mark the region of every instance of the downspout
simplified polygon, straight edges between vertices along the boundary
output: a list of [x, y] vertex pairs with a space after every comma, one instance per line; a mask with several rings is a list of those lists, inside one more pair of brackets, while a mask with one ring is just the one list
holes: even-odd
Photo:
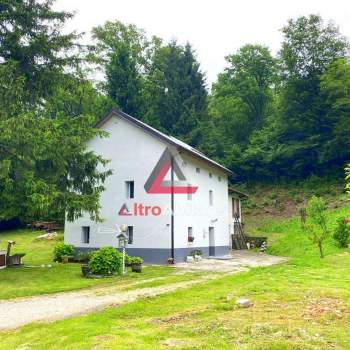
[[171, 258], [173, 259], [173, 263], [175, 261], [174, 246], [174, 158], [172, 154], [171, 156]]

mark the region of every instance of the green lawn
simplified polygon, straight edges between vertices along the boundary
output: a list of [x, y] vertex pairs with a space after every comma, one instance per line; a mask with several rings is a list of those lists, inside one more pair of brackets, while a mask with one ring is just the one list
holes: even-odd
[[[272, 245], [270, 251], [276, 254], [283, 254], [291, 257], [288, 264], [264, 268], [258, 268], [242, 274], [227, 276], [186, 289], [138, 301], [116, 308], [110, 308], [105, 311], [46, 324], [32, 324], [15, 331], [0, 333], [0, 343], [3, 348], [10, 349], [143, 349], [253, 349], [257, 350], [312, 349], [350, 349], [350, 254], [344, 249], [339, 249], [330, 239], [326, 245], [326, 258], [321, 261], [318, 257], [318, 251], [299, 230], [297, 219], [279, 221], [272, 221], [259, 228], [259, 232], [267, 234]], [[248, 309], [238, 309], [235, 304], [236, 299], [243, 296], [250, 298], [255, 305]], [[331, 226], [338, 217], [350, 215], [350, 206], [330, 212]]]
[[[153, 278], [170, 276], [176, 272], [173, 268], [169, 267], [155, 266], [149, 266], [145, 268], [141, 274], [130, 273], [125, 277], [116, 276], [116, 277], [104, 279], [90, 279], [82, 278], [80, 264], [57, 264], [52, 261], [53, 248], [57, 242], [63, 239], [63, 234], [60, 232], [58, 239], [54, 241], [40, 241], [34, 240], [41, 232], [29, 230], [17, 230], [0, 233], [1, 248], [5, 249], [7, 240], [15, 240], [17, 244], [13, 248], [12, 252], [24, 252], [26, 255], [23, 260], [26, 267], [15, 268], [0, 270], [0, 299], [6, 299], [72, 290], [99, 285], [99, 286], [110, 285], [127, 286], [135, 281]], [[51, 269], [48, 265], [52, 265]], [[182, 279], [186, 279], [185, 275]]]

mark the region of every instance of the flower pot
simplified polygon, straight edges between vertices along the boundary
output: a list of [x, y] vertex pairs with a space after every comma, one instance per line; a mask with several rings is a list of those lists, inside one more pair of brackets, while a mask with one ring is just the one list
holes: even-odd
[[62, 263], [68, 263], [69, 261], [69, 256], [62, 256]]
[[132, 264], [131, 266], [132, 272], [141, 273], [142, 269], [142, 264]]
[[86, 264], [82, 264], [81, 267], [82, 273], [84, 277], [87, 277], [89, 275], [90, 271], [89, 266]]

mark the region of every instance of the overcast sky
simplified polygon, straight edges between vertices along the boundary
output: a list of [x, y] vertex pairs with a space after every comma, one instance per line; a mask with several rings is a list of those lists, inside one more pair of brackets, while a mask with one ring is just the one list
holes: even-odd
[[89, 32], [92, 27], [102, 24], [108, 20], [119, 20], [126, 23], [132, 23], [146, 30], [149, 34], [156, 35], [166, 40], [175, 38], [182, 43], [189, 41], [196, 51], [202, 70], [206, 73], [208, 86], [215, 80], [218, 73], [222, 71], [225, 66], [225, 56], [236, 51], [239, 47], [247, 43], [257, 43], [269, 46], [274, 53], [279, 49], [282, 37], [279, 30], [286, 22], [288, 18], [314, 13], [321, 15], [325, 20], [333, 19], [339, 26], [341, 31], [345, 36], [350, 37], [350, 0], [340, 0], [219, 0], [213, 1], [197, 0], [57, 0], [55, 8], [76, 11], [76, 17], [66, 26], [69, 30], [74, 29], [78, 31]]

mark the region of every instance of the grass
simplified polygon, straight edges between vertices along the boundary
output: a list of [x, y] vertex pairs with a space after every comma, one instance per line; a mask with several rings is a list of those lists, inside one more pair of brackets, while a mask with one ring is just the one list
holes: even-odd
[[[51, 323], [31, 324], [23, 327], [19, 330], [0, 333], [1, 348], [12, 349], [141, 349], [198, 349], [303, 350], [350, 349], [350, 277], [349, 273], [350, 255], [345, 249], [338, 248], [330, 239], [325, 244], [326, 259], [318, 259], [318, 251], [299, 230], [297, 219], [271, 220], [256, 230], [269, 236], [270, 251], [276, 254], [290, 256], [289, 264], [254, 269], [246, 273], [232, 275], [152, 298], [147, 298], [116, 308], [110, 308], [104, 311]], [[331, 228], [338, 217], [349, 216], [350, 206], [329, 211]], [[235, 302], [238, 297], [247, 297], [255, 304], [251, 308], [241, 309], [236, 306]]]
[[[57, 242], [63, 239], [63, 234], [60, 233], [57, 240], [50, 241], [44, 240], [34, 240], [41, 232], [29, 230], [17, 230], [15, 231], [10, 231], [0, 234], [1, 248], [4, 249], [6, 240], [15, 240], [16, 244], [13, 248], [12, 253], [17, 252], [24, 252], [26, 255], [23, 260], [26, 267], [0, 270], [0, 299], [6, 299], [75, 290], [88, 287], [99, 286], [108, 286], [113, 285], [134, 287], [132, 286], [135, 281], [147, 280], [151, 278], [164, 278], [164, 281], [160, 280], [153, 283], [166, 283], [166, 277], [175, 273], [174, 269], [170, 267], [160, 266], [149, 266], [143, 269], [142, 274], [129, 273], [126, 277], [117, 276], [112, 278], [104, 279], [90, 279], [82, 278], [80, 264], [57, 264], [52, 261], [52, 257], [53, 249]], [[188, 277], [183, 276], [184, 280]], [[176, 278], [181, 279], [181, 276]]]

